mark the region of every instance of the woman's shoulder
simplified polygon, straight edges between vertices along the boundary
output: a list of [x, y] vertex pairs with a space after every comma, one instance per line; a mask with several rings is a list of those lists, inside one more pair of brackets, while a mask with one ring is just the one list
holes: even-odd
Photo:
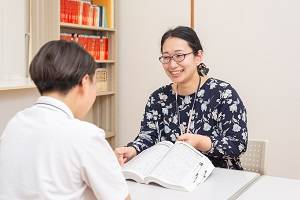
[[207, 90], [209, 90], [208, 94], [214, 94], [218, 93], [219, 94], [221, 98], [240, 98], [238, 93], [231, 84], [225, 81], [219, 79], [213, 78], [209, 78], [207, 81]]
[[149, 97], [146, 105], [149, 107], [151, 106], [155, 106], [162, 107], [160, 106], [167, 104], [165, 103], [172, 100], [171, 96], [174, 94], [172, 88], [172, 84], [170, 84], [162, 86], [153, 92]]
[[209, 89], [222, 90], [222, 91], [228, 89], [233, 89], [232, 85], [231, 84], [227, 82], [216, 78], [211, 77], [207, 80], [207, 84]]
[[154, 91], [155, 92], [152, 92], [151, 96], [154, 97], [160, 96], [162, 95], [166, 95], [168, 96], [172, 94], [173, 92], [172, 87], [172, 83], [162, 86]]

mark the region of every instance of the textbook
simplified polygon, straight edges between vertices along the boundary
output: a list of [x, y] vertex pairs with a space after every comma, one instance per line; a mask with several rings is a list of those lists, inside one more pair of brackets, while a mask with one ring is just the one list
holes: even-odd
[[181, 141], [178, 141], [174, 144], [168, 141], [163, 141], [145, 150], [126, 163], [122, 166], [122, 171], [126, 179], [130, 179], [140, 183], [148, 184], [151, 183], [155, 183], [167, 188], [177, 190], [190, 191], [194, 190], [198, 184], [204, 182], [214, 169], [214, 167], [210, 160], [204, 155], [189, 144]]

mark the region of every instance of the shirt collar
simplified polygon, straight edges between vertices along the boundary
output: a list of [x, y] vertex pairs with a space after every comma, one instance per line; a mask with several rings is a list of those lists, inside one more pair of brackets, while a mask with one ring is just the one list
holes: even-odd
[[74, 116], [72, 112], [68, 106], [63, 102], [62, 101], [52, 97], [48, 96], [40, 96], [35, 104], [36, 105], [40, 105], [38, 104], [50, 106], [57, 109], [57, 110], [65, 113], [68, 117], [73, 118], [74, 118]]

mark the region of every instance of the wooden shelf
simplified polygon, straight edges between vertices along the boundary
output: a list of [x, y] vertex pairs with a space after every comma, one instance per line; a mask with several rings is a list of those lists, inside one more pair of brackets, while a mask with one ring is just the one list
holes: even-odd
[[115, 60], [95, 60], [95, 62], [100, 63], [115, 63]]
[[[97, 83], [97, 91], [96, 93], [97, 97], [94, 102], [93, 106], [86, 117], [86, 121], [93, 123], [105, 131], [105, 137], [113, 148], [115, 141], [115, 137], [118, 133], [117, 134], [116, 107], [116, 102], [117, 92], [116, 88], [117, 82], [117, 70], [116, 43], [116, 32], [114, 19], [115, 5], [115, 0], [108, 0], [102, 5], [108, 9], [106, 13], [106, 24], [110, 27], [114, 28], [101, 27], [76, 24], [56, 21], [56, 26], [58, 27], [57, 38], [61, 38], [62, 34], [70, 36], [75, 33], [79, 35], [88, 36], [95, 36], [99, 38], [108, 38], [108, 56], [108, 60], [99, 60], [95, 60], [98, 68], [103, 68], [104, 73], [102, 78], [98, 77], [99, 79]], [[109, 90], [107, 91], [99, 91], [101, 90]], [[101, 53], [105, 53], [99, 50]], [[102, 59], [105, 57], [101, 56]], [[60, 2], [56, 1], [58, 3]]]
[[29, 89], [36, 88], [36, 86], [34, 85], [29, 84], [27, 85], [14, 86], [0, 87], [0, 91], [5, 91], [14, 90], [25, 89]]
[[105, 131], [105, 138], [110, 138], [115, 136], [115, 133], [111, 131]]
[[83, 25], [68, 23], [61, 22], [60, 25], [62, 27], [67, 28], [80, 29], [89, 30], [102, 31], [115, 32], [115, 29], [111, 28], [101, 27], [91, 26]]
[[96, 95], [99, 96], [105, 96], [109, 95], [113, 95], [116, 93], [113, 91], [97, 91]]

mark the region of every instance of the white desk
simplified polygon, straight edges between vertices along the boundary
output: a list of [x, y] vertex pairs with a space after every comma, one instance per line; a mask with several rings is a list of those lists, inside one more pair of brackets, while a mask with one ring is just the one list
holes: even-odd
[[216, 168], [204, 183], [200, 184], [194, 191], [190, 192], [179, 191], [168, 189], [155, 185], [151, 185], [141, 184], [131, 181], [127, 181], [129, 188], [130, 195], [132, 200], [170, 200], [168, 199], [177, 200], [191, 200], [195, 199], [210, 200], [221, 200], [233, 198], [238, 195], [260, 175], [256, 173], [236, 170], [231, 170], [219, 168]]
[[260, 199], [270, 199], [274, 200], [281, 199], [287, 199], [289, 200], [293, 199], [297, 200], [300, 199], [300, 180], [290, 179], [277, 177], [267, 176], [261, 176], [245, 191], [241, 195], [238, 199], [239, 200]]

